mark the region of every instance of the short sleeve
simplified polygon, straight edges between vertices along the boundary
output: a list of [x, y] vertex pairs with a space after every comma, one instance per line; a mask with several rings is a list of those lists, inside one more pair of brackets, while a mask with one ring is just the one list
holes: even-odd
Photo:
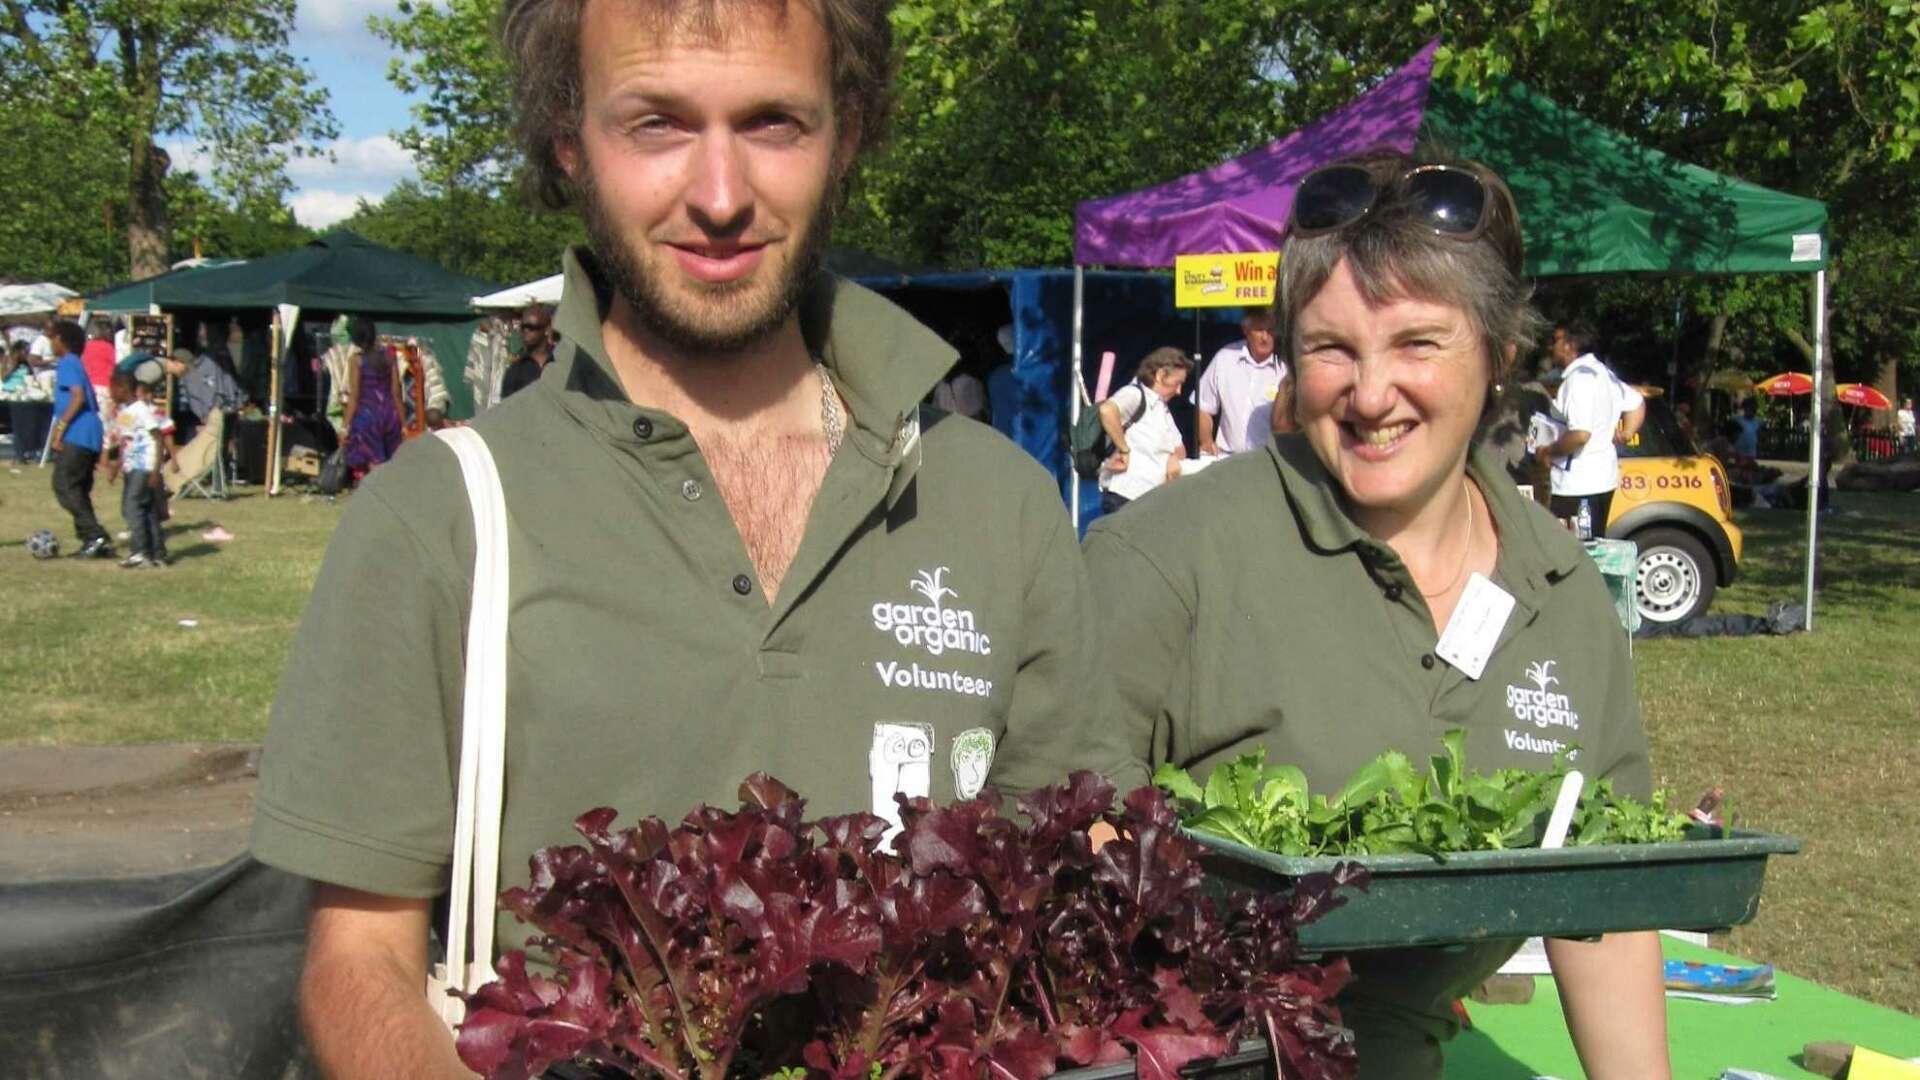
[[1215, 356], [1200, 379], [1197, 394], [1197, 402], [1199, 410], [1217, 416], [1221, 410], [1219, 382], [1225, 350]]
[[1160, 567], [1119, 531], [1095, 523], [1083, 548], [1094, 590], [1101, 643], [1093, 677], [1110, 704], [1108, 722], [1125, 730], [1129, 749], [1145, 774], [1162, 757], [1189, 697], [1175, 684], [1192, 648], [1193, 626], [1190, 604], [1174, 589]]
[[1114, 724], [1103, 695], [1089, 692], [1089, 673], [1097, 669], [1099, 637], [1095, 623], [1096, 605], [1072, 526], [1052, 489], [1044, 488], [1029, 507], [1030, 528], [1040, 540], [1029, 573], [1024, 610], [1021, 656], [1001, 747], [996, 755], [990, 780], [1005, 793], [1017, 794], [1063, 780], [1072, 771], [1092, 768], [1108, 778], [1123, 793], [1148, 783], [1146, 769], [1132, 752], [1125, 729]]
[[1139, 382], [1132, 382], [1115, 391], [1111, 398], [1120, 413], [1120, 421], [1124, 428], [1144, 417], [1143, 404], [1147, 390]]
[[1644, 397], [1637, 388], [1623, 380], [1615, 380], [1620, 399], [1619, 410], [1622, 414], [1631, 412], [1641, 407], [1644, 403]]
[[[389, 502], [378, 475], [356, 494], [335, 533], [295, 640], [274, 703], [261, 766], [251, 847], [258, 860], [309, 878], [390, 896], [427, 897], [443, 892], [450, 855], [454, 801], [453, 778], [462, 690], [462, 643], [466, 586], [454, 582], [444, 534], [435, 543], [395, 507], [414, 503], [396, 491]], [[407, 465], [404, 456], [381, 472]], [[458, 479], [441, 478], [458, 491]]]

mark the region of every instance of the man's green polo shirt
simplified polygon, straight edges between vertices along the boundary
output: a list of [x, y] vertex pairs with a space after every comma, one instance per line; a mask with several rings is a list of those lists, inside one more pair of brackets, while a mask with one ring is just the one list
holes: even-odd
[[[1354, 525], [1330, 476], [1303, 437], [1292, 435], [1175, 483], [1095, 523], [1084, 544], [1103, 630], [1102, 670], [1117, 712], [1100, 723], [1126, 725], [1136, 758], [1149, 766], [1171, 761], [1203, 778], [1214, 766], [1262, 746], [1269, 762], [1301, 766], [1314, 790], [1332, 792], [1356, 769], [1390, 747], [1424, 763], [1449, 728], [1465, 728], [1470, 769], [1547, 768], [1559, 751], [1579, 746], [1575, 764], [1636, 797], [1648, 795], [1651, 779], [1627, 642], [1601, 578], [1581, 547], [1477, 450], [1468, 470], [1486, 496], [1501, 543], [1493, 580], [1515, 598], [1515, 608], [1481, 677], [1474, 681], [1434, 656], [1438, 635], [1413, 580], [1395, 552]], [[1438, 1067], [1438, 1049], [1416, 1044], [1453, 1033], [1447, 1005], [1500, 965], [1517, 941], [1463, 950], [1424, 949], [1355, 955], [1359, 983], [1342, 1002], [1359, 1034], [1364, 1076], [1416, 1077]]]
[[[517, 883], [537, 847], [575, 841], [573, 818], [598, 805], [674, 821], [699, 804], [734, 807], [741, 779], [764, 769], [809, 798], [812, 815], [875, 809], [876, 790], [923, 790], [939, 801], [973, 793], [986, 778], [1011, 792], [1059, 780], [1072, 767], [1119, 767], [1125, 752], [1118, 734], [1094, 739], [1082, 679], [1093, 663], [1091, 601], [1075, 538], [1051, 478], [1014, 444], [976, 422], [919, 409], [955, 354], [887, 300], [847, 283], [823, 277], [802, 301], [802, 330], [848, 403], [850, 419], [776, 603], [770, 607], [700, 449], [675, 417], [631, 403], [604, 356], [600, 328], [609, 297], [572, 253], [557, 323], [566, 342], [543, 379], [474, 422], [498, 462], [509, 512], [511, 596], [502, 887]], [[316, 879], [383, 894], [427, 898], [446, 889], [462, 696], [462, 648], [474, 557], [470, 513], [455, 457], [437, 438], [413, 441], [356, 492], [330, 547], [279, 689], [263, 762], [252, 846], [261, 860]], [[523, 935], [502, 917], [503, 941]]]

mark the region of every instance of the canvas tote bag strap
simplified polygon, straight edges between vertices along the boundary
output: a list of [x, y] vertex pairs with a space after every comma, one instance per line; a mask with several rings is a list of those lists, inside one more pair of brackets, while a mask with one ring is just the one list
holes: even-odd
[[470, 428], [448, 428], [435, 433], [456, 452], [471, 505], [475, 540], [473, 590], [466, 646], [462, 734], [448, 922], [445, 929], [446, 961], [432, 970], [428, 982], [429, 1001], [449, 1027], [464, 1018], [464, 1003], [446, 993], [449, 988], [469, 992], [491, 979], [499, 866], [499, 843], [503, 804], [508, 603], [508, 541], [506, 512], [498, 472], [484, 440]]

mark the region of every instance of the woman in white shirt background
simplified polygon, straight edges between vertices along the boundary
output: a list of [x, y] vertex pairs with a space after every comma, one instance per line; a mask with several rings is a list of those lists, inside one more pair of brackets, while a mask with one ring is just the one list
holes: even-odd
[[1176, 347], [1161, 347], [1148, 354], [1139, 364], [1134, 379], [1098, 405], [1100, 422], [1115, 450], [1101, 470], [1102, 511], [1110, 513], [1178, 476], [1186, 453], [1181, 434], [1167, 403], [1180, 393], [1193, 367], [1193, 359]]

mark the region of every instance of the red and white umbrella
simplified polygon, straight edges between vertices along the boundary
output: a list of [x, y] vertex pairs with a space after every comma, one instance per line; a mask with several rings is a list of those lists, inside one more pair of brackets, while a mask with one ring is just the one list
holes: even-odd
[[1841, 383], [1836, 386], [1836, 397], [1839, 403], [1879, 410], [1892, 409], [1892, 404], [1886, 396], [1876, 389], [1868, 385], [1856, 383]]
[[1813, 382], [1810, 376], [1796, 372], [1787, 372], [1764, 379], [1753, 387], [1756, 393], [1776, 397], [1791, 397], [1811, 394], [1813, 390]]

